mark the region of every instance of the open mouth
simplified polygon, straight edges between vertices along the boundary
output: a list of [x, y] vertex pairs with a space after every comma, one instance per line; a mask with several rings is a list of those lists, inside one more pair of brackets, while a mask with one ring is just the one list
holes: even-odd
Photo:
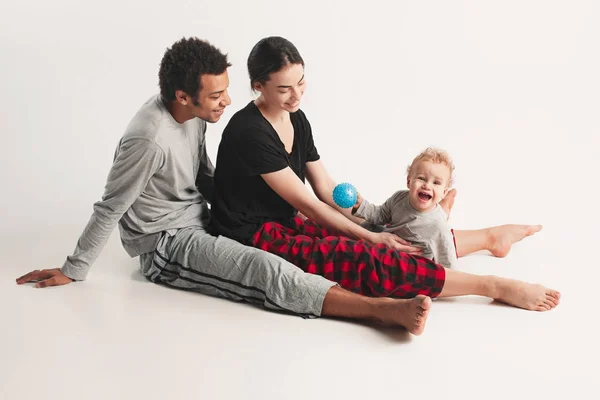
[[418, 192], [418, 196], [420, 200], [424, 201], [428, 201], [432, 199], [433, 196], [425, 192]]

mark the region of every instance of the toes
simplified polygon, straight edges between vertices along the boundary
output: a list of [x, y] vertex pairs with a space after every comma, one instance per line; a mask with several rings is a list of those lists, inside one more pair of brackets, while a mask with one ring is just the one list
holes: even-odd
[[544, 301], [544, 304], [551, 309], [555, 308], [557, 304], [553, 303], [551, 300], [548, 299]]
[[416, 300], [417, 306], [419, 310], [427, 311], [431, 308], [432, 302], [431, 298], [427, 296], [423, 295], [420, 295], [415, 298]]
[[414, 325], [413, 323], [412, 329], [408, 330], [413, 334], [416, 335], [421, 335], [423, 332], [425, 328], [426, 318], [427, 320], [426, 315], [417, 315], [415, 318]]
[[559, 303], [559, 299], [552, 296], [546, 296], [546, 302], [550, 302], [555, 306], [557, 306]]
[[431, 298], [427, 296], [426, 296], [422, 303], [421, 304], [421, 308], [427, 312], [431, 308], [432, 302]]
[[547, 310], [548, 310], [554, 307], [554, 306], [550, 300], [546, 297], [542, 298], [540, 298], [537, 300], [538, 304], [538, 306], [546, 309]]
[[561, 296], [559, 292], [554, 290], [551, 290], [545, 293], [550, 296], [551, 296], [559, 301]]
[[542, 225], [532, 225], [528, 226], [525, 226], [525, 237], [530, 236], [542, 230]]
[[549, 299], [558, 305], [560, 302], [560, 298], [561, 296], [559, 292], [555, 291], [550, 291], [546, 292], [546, 298]]

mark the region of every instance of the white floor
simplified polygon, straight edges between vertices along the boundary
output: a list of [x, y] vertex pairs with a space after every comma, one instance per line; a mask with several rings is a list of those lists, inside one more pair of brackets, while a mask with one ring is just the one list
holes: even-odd
[[578, 250], [597, 239], [590, 236], [574, 240], [550, 228], [516, 246], [510, 256], [501, 260], [479, 254], [460, 260], [462, 270], [484, 273], [494, 273], [530, 280], [537, 280], [563, 291], [562, 305], [552, 312], [538, 313], [518, 310], [475, 297], [435, 301], [424, 336], [412, 337], [403, 331], [328, 319], [305, 320], [207, 296], [164, 288], [145, 281], [121, 248], [117, 236], [113, 236], [86, 282], [44, 290], [14, 284], [14, 279], [28, 269], [46, 267], [47, 259], [53, 259], [78, 231], [53, 232], [50, 228], [41, 228], [28, 248], [24, 236], [10, 236], [3, 231], [0, 294], [2, 325], [0, 332], [0, 399], [207, 399], [410, 398], [515, 399], [593, 398], [598, 392], [598, 312], [593, 293], [600, 278], [597, 262]]

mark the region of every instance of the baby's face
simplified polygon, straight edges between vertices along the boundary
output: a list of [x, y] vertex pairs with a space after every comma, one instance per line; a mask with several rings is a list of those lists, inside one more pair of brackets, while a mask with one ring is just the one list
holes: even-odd
[[444, 164], [435, 163], [428, 161], [420, 161], [413, 168], [407, 182], [409, 190], [409, 197], [411, 205], [416, 209], [420, 211], [431, 211], [444, 197], [449, 187], [450, 175], [450, 169]]

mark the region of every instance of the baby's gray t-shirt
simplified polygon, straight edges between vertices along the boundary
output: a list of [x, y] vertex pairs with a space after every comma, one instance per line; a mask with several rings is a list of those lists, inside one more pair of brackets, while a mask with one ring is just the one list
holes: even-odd
[[384, 226], [384, 231], [393, 233], [423, 249], [423, 256], [432, 260], [445, 267], [450, 268], [456, 266], [457, 258], [453, 235], [447, 221], [447, 215], [438, 204], [432, 211], [421, 212], [412, 207], [410, 203], [408, 190], [400, 190], [395, 193], [380, 206], [374, 205], [364, 199], [354, 215], [364, 219], [371, 223]]

